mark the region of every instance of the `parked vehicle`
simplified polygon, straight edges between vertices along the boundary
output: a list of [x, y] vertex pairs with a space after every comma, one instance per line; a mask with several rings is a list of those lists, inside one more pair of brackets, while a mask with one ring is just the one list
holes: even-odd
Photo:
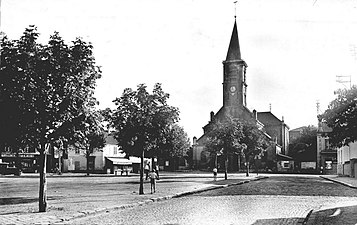
[[15, 167], [10, 167], [9, 164], [10, 163], [2, 162], [0, 164], [0, 174], [7, 175], [13, 174], [17, 176], [20, 176], [22, 172], [19, 168]]

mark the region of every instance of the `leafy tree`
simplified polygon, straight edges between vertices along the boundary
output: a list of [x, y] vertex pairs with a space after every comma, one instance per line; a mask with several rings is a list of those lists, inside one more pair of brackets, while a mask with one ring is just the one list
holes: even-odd
[[76, 141], [74, 142], [76, 146], [85, 149], [85, 156], [87, 160], [87, 175], [89, 176], [90, 171], [89, 164], [91, 154], [97, 149], [105, 147], [105, 131], [103, 123], [105, 118], [101, 114], [101, 112], [94, 109], [91, 109], [86, 113], [85, 118], [81, 123], [77, 125], [76, 130], [77, 131], [76, 136]]
[[330, 103], [327, 110], [321, 115], [319, 115], [319, 120], [327, 123], [327, 125], [333, 129], [328, 135], [330, 138], [330, 143], [335, 146], [339, 147], [350, 144], [349, 143], [357, 140], [357, 131], [356, 133], [357, 125], [357, 86], [354, 85], [351, 89], [341, 89], [337, 91], [337, 98]]
[[[8, 119], [12, 135], [16, 134], [16, 142], [23, 146], [27, 145], [36, 147], [40, 153], [40, 177], [39, 200], [39, 211], [44, 213], [47, 209], [46, 154], [52, 143], [61, 140], [72, 142], [76, 132], [75, 125], [82, 123], [86, 110], [95, 103], [93, 95], [96, 81], [102, 75], [99, 67], [95, 65], [95, 60], [92, 53], [92, 45], [78, 38], [70, 46], [65, 43], [56, 31], [51, 37], [47, 45], [37, 43], [38, 34], [35, 26], [29, 26], [19, 40], [5, 40], [2, 45], [0, 73], [0, 94], [2, 107], [8, 107], [17, 112], [12, 115], [7, 112], [0, 117]], [[2, 137], [7, 137], [2, 132]]]
[[156, 151], [152, 152], [152, 157], [155, 157], [165, 159], [176, 159], [185, 157], [190, 147], [190, 142], [187, 134], [182, 127], [175, 123], [167, 129], [165, 134], [164, 135], [164, 141], [159, 147]]
[[256, 124], [244, 123], [243, 126], [243, 136], [241, 139], [241, 144], [244, 146], [243, 151], [243, 155], [245, 158], [246, 163], [247, 167], [247, 171], [246, 175], [249, 176], [249, 165], [251, 160], [255, 158], [255, 156], [258, 156], [263, 154], [264, 150], [268, 145], [268, 140], [263, 131], [259, 130]]
[[111, 114], [111, 126], [115, 128], [114, 134], [114, 138], [118, 141], [118, 145], [122, 148], [124, 152], [128, 155], [141, 157], [140, 183], [139, 194], [144, 194], [143, 187], [144, 158], [146, 154], [150, 155], [160, 147], [165, 141], [165, 135], [170, 127], [179, 120], [179, 112], [177, 108], [168, 105], [167, 102], [169, 95], [162, 90], [161, 85], [158, 83], [154, 85], [153, 91], [151, 94], [146, 90], [146, 86], [143, 84], [138, 85], [137, 90], [135, 91], [129, 88], [125, 89], [121, 97], [117, 98], [113, 101], [117, 107], [113, 112], [106, 114]]
[[291, 142], [289, 146], [289, 155], [298, 161], [309, 161], [314, 160], [316, 159], [317, 139], [317, 129], [314, 125], [310, 125], [308, 126], [303, 128], [302, 131], [301, 136]]
[[245, 147], [241, 141], [244, 135], [243, 132], [243, 124], [238, 120], [227, 117], [223, 122], [217, 121], [212, 125], [211, 129], [208, 134], [207, 142], [206, 143], [206, 147], [208, 151], [215, 155], [220, 154], [224, 155], [225, 163], [225, 178], [227, 181], [228, 173], [228, 161], [229, 155], [236, 154], [240, 154]]

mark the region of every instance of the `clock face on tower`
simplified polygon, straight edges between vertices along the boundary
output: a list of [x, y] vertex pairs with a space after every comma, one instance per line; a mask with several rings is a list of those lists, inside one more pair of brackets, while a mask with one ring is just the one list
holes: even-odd
[[236, 89], [235, 86], [231, 86], [230, 89], [231, 92], [235, 92]]

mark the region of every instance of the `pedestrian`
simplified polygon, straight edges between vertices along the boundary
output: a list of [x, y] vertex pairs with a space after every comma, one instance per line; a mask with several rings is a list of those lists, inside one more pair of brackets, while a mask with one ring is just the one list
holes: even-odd
[[154, 168], [150, 174], [149, 174], [151, 186], [151, 194], [153, 194], [153, 189], [155, 194], [156, 190], [156, 183], [157, 175], [155, 170]]
[[159, 176], [159, 168], [158, 164], [156, 164], [155, 169], [157, 176], [158, 181], [160, 179]]
[[217, 168], [215, 168], [213, 169], [214, 181], [218, 180], [217, 179]]
[[150, 162], [148, 162], [145, 166], [144, 171], [146, 175], [146, 179], [145, 177], [146, 181], [148, 179], [148, 175], [150, 170]]

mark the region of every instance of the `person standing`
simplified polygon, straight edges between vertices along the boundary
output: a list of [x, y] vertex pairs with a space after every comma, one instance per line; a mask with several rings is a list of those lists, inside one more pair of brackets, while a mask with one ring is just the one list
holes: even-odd
[[151, 194], [153, 194], [153, 189], [155, 194], [156, 190], [156, 183], [157, 175], [155, 170], [154, 168], [150, 174], [149, 174], [151, 186]]
[[218, 180], [217, 179], [217, 168], [215, 168], [213, 169], [214, 181]]
[[148, 179], [148, 175], [150, 170], [150, 162], [149, 162], [145, 165], [144, 170], [146, 177], [145, 179], [147, 180]]
[[159, 176], [159, 166], [160, 165], [156, 164], [155, 169], [157, 176], [158, 181], [160, 179]]

